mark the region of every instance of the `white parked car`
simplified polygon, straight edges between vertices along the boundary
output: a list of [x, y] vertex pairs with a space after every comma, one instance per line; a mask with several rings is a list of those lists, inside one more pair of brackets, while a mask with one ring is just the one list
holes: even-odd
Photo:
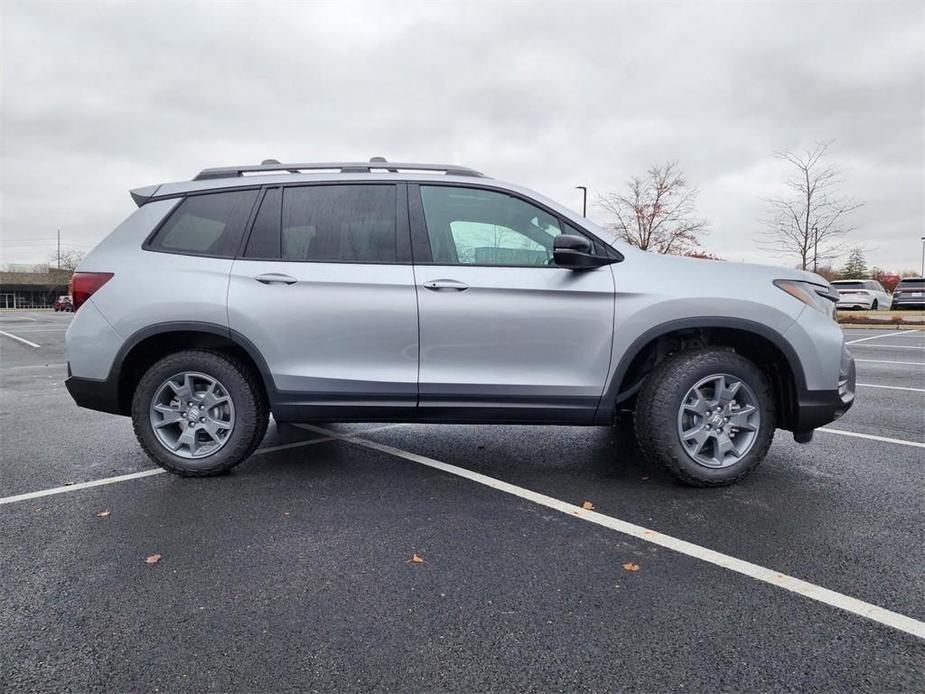
[[837, 309], [882, 310], [890, 310], [892, 297], [877, 280], [838, 280], [831, 283], [838, 292]]

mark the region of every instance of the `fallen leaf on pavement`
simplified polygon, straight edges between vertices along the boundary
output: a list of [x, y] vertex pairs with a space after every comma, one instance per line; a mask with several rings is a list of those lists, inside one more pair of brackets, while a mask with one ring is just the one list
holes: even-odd
[[583, 509], [590, 510], [594, 510], [595, 508], [594, 504], [590, 501], [588, 500], [584, 500], [581, 506]]
[[153, 565], [157, 563], [162, 559], [162, 555], [158, 554], [154, 554], [147, 557], [144, 561], [149, 565]]
[[639, 565], [631, 562], [627, 562], [622, 565], [625, 570], [631, 572], [635, 572], [639, 571], [640, 567]]
[[99, 517], [103, 518], [108, 517], [111, 513], [111, 511], [107, 509], [96, 514]]
[[419, 564], [425, 563], [425, 560], [416, 553], [413, 553], [412, 556], [406, 563]]

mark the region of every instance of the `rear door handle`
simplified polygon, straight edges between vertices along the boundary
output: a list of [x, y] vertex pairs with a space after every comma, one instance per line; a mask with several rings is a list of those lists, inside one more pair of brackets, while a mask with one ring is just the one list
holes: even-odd
[[462, 282], [450, 279], [440, 279], [426, 282], [423, 285], [425, 289], [436, 291], [441, 291], [445, 290], [454, 291], [464, 291], [470, 287]]
[[288, 275], [279, 273], [265, 273], [255, 277], [256, 281], [267, 285], [274, 284], [280, 284], [291, 285], [297, 282], [296, 278], [294, 278]]

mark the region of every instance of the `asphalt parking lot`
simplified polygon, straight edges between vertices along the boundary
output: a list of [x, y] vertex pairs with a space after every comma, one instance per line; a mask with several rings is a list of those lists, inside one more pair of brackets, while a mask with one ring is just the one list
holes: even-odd
[[845, 330], [858, 362], [858, 401], [851, 411], [804, 446], [778, 431], [768, 459], [755, 474], [736, 486], [717, 490], [688, 489], [641, 459], [625, 430], [597, 428], [340, 425], [304, 429], [271, 427], [258, 454], [226, 476], [199, 480], [160, 474], [138, 448], [128, 419], [78, 409], [66, 394], [63, 338], [71, 313], [0, 312], [0, 559], [4, 588], [0, 608], [0, 691], [248, 691], [388, 689], [433, 691], [722, 690], [923, 691], [925, 682], [925, 331]]

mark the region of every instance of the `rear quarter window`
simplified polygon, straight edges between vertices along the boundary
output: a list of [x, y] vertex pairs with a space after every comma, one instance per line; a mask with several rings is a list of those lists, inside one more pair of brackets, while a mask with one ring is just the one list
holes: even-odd
[[148, 244], [148, 248], [160, 251], [230, 258], [236, 255], [252, 208], [257, 196], [257, 190], [248, 190], [206, 194], [187, 197], [177, 207]]

